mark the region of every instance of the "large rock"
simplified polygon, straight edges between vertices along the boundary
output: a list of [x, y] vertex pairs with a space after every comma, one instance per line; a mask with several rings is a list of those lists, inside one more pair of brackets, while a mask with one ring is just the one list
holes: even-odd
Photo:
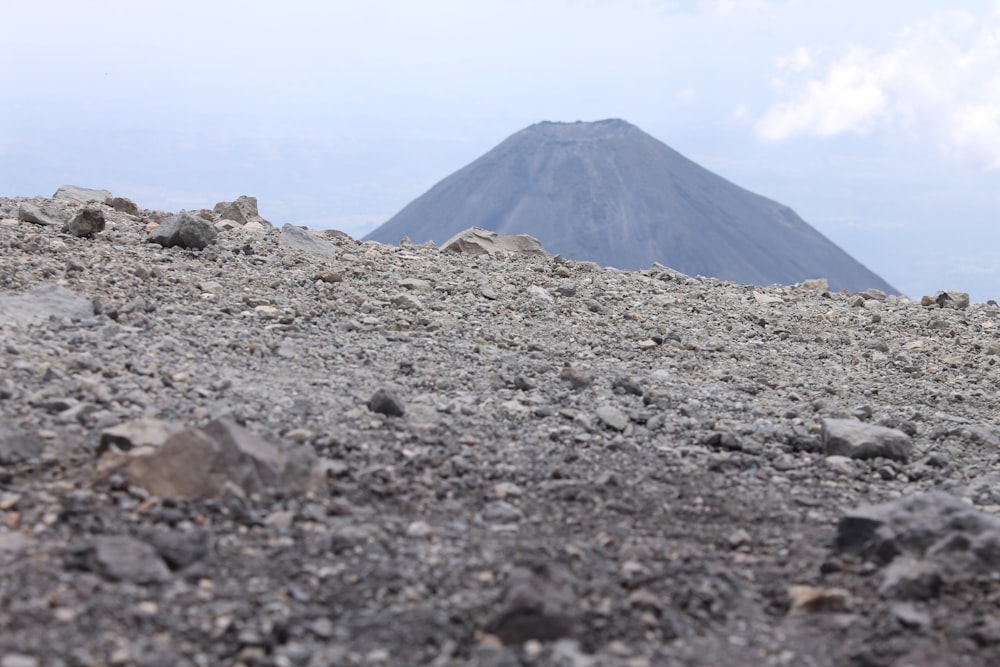
[[834, 546], [837, 552], [852, 554], [881, 565], [892, 565], [885, 570], [881, 592], [890, 598], [925, 599], [938, 595], [942, 582], [961, 580], [981, 574], [1000, 572], [1000, 519], [980, 511], [958, 498], [943, 492], [929, 492], [916, 494], [883, 504], [861, 507], [846, 514], [839, 520]]
[[238, 425], [231, 418], [220, 418], [201, 428], [188, 429], [169, 438], [161, 447], [146, 455], [130, 458], [124, 468], [132, 481], [154, 495], [193, 498], [219, 497], [230, 484], [247, 494], [278, 487], [291, 492], [304, 490], [311, 482], [312, 452], [306, 448], [286, 449]]
[[550, 255], [538, 240], [526, 234], [508, 235], [501, 235], [495, 232], [478, 227], [472, 227], [457, 234], [444, 243], [440, 251], [457, 252], [476, 255], [485, 254], [494, 255], [500, 253], [512, 253], [533, 255], [546, 257]]
[[170, 579], [170, 570], [155, 548], [146, 542], [127, 536], [99, 536], [91, 539], [87, 544], [72, 549], [68, 556], [70, 567], [91, 571], [111, 581], [120, 581], [144, 585], [162, 583]]
[[278, 243], [285, 247], [313, 254], [328, 256], [335, 256], [338, 252], [336, 247], [330, 242], [300, 227], [289, 224], [285, 224], [282, 228]]
[[64, 226], [63, 231], [74, 236], [81, 237], [91, 237], [96, 233], [104, 230], [106, 224], [103, 211], [99, 208], [91, 206], [86, 206], [78, 211]]
[[106, 429], [101, 433], [100, 444], [101, 452], [113, 447], [121, 451], [129, 451], [142, 447], [159, 447], [172, 437], [184, 429], [168, 422], [150, 417], [142, 417]]
[[52, 316], [67, 317], [71, 319], [80, 319], [92, 316], [94, 312], [92, 301], [77, 295], [65, 287], [54, 285], [41, 285], [24, 294], [0, 293], [0, 323], [12, 323], [21, 326], [42, 322]]
[[64, 185], [59, 187], [53, 195], [52, 199], [66, 199], [83, 203], [91, 202], [106, 203], [110, 203], [112, 197], [112, 193], [106, 190], [100, 189], [91, 189], [70, 185]]
[[178, 246], [189, 249], [203, 249], [215, 242], [218, 233], [213, 225], [205, 220], [185, 212], [183, 212], [168, 218], [151, 232], [146, 240], [151, 243], [156, 243], [164, 247]]
[[254, 222], [270, 227], [271, 223], [266, 220], [259, 215], [257, 201], [256, 197], [243, 195], [232, 202], [220, 202], [215, 205], [214, 212], [222, 219], [234, 220], [239, 223], [244, 224]]
[[18, 207], [18, 219], [22, 221], [45, 226], [56, 226], [60, 224], [64, 221], [64, 217], [60, 211], [54, 211], [44, 208], [38, 206], [29, 202], [21, 202]]
[[822, 425], [822, 439], [826, 454], [845, 456], [857, 459], [869, 459], [881, 457], [907, 462], [912, 450], [912, 444], [910, 436], [898, 430], [849, 419], [824, 419]]

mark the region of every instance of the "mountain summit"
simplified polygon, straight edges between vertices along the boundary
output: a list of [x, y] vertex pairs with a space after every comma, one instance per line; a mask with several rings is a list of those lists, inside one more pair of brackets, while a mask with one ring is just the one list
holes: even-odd
[[617, 118], [594, 122], [541, 122], [518, 132], [475, 161], [444, 179], [365, 238], [395, 244], [405, 235], [415, 242], [432, 240], [439, 244], [468, 227], [478, 226], [504, 234], [527, 233], [539, 239], [547, 250], [570, 258], [633, 270], [660, 263], [690, 275], [704, 275], [747, 284], [794, 283], [821, 276], [828, 279], [831, 289], [849, 288], [854, 291], [876, 288], [891, 293], [899, 292], [805, 222], [788, 207], [748, 191], [707, 170], [631, 124]]

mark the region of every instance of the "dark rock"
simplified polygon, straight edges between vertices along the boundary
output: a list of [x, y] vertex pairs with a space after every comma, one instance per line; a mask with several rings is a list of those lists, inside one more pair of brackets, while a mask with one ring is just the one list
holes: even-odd
[[80, 319], [92, 316], [94, 312], [93, 303], [88, 299], [78, 296], [67, 288], [56, 285], [41, 285], [24, 294], [0, 293], [0, 321], [13, 323], [23, 326], [42, 322], [52, 316]]
[[500, 608], [487, 627], [488, 631], [497, 636], [506, 644], [517, 645], [532, 639], [545, 641], [573, 636], [577, 631], [581, 616], [580, 604], [573, 588], [573, 579], [568, 573], [547, 564], [538, 564], [531, 567], [518, 567], [512, 572], [503, 594]]
[[405, 405], [392, 391], [384, 388], [380, 388], [374, 392], [367, 404], [368, 409], [374, 412], [396, 417], [402, 417], [405, 413]]
[[24, 432], [11, 422], [0, 419], [0, 465], [10, 465], [32, 460], [38, 456], [42, 449], [41, 442], [34, 436]]
[[822, 423], [822, 440], [827, 455], [841, 455], [859, 459], [869, 459], [881, 457], [907, 462], [912, 450], [912, 444], [910, 436], [898, 430], [861, 422], [850, 419], [824, 419]]
[[171, 247], [178, 246], [189, 249], [203, 249], [215, 242], [218, 232], [212, 224], [201, 218], [183, 212], [168, 218], [160, 225], [151, 232], [147, 238], [147, 242], [159, 244], [164, 247]]
[[87, 206], [79, 210], [64, 226], [63, 231], [77, 237], [91, 237], [98, 232], [103, 231], [105, 227], [105, 219], [103, 211], [97, 207]]
[[187, 530], [176, 530], [165, 528], [156, 528], [148, 531], [143, 537], [156, 551], [170, 569], [176, 571], [186, 567], [205, 558], [209, 552], [209, 532], [197, 527]]
[[53, 195], [52, 199], [66, 199], [83, 203], [94, 202], [103, 203], [107, 203], [111, 200], [112, 195], [109, 191], [101, 189], [91, 189], [70, 185], [64, 185], [59, 187]]
[[337, 247], [325, 239], [309, 232], [303, 228], [286, 223], [282, 228], [279, 238], [279, 244], [285, 247], [313, 254], [327, 256], [335, 256], [339, 253]]
[[135, 216], [139, 214], [139, 207], [131, 200], [124, 197], [114, 197], [110, 202], [110, 204], [115, 211]]
[[84, 545], [70, 550], [68, 557], [68, 567], [91, 571], [111, 581], [121, 581], [144, 585], [162, 583], [171, 579], [170, 571], [153, 546], [145, 542], [126, 536], [99, 536], [91, 539]]
[[965, 309], [969, 307], [970, 303], [970, 297], [968, 293], [956, 291], [949, 290], [938, 292], [934, 300], [940, 308]]
[[501, 235], [495, 232], [478, 227], [472, 227], [456, 234], [446, 241], [441, 247], [441, 252], [455, 252], [474, 255], [487, 254], [509, 253], [524, 254], [546, 257], [550, 255], [538, 240], [526, 234], [510, 235]]
[[615, 378], [612, 384], [612, 388], [627, 394], [638, 396], [643, 396], [643, 389], [631, 378], [624, 376], [620, 376]]

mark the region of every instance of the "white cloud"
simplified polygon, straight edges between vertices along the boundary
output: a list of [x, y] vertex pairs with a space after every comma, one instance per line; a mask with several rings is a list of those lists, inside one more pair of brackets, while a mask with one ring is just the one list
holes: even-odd
[[757, 123], [757, 133], [765, 139], [779, 140], [798, 135], [831, 136], [850, 133], [863, 135], [875, 129], [892, 128], [918, 140], [935, 142], [942, 151], [965, 163], [990, 169], [1000, 168], [1000, 44], [1000, 11], [982, 20], [964, 11], [940, 13], [901, 30], [889, 50], [877, 51], [853, 45], [818, 77], [805, 74], [813, 63], [810, 51], [803, 49], [775, 61], [780, 74], [772, 83], [785, 99], [773, 105]]

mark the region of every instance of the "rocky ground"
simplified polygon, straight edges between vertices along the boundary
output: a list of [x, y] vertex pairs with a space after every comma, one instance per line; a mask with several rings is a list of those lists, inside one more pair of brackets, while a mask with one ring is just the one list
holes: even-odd
[[474, 254], [357, 242], [341, 234], [270, 226], [249, 198], [180, 216], [141, 210], [128, 200], [70, 188], [54, 197], [0, 201], [0, 667], [58, 665], [482, 665], [648, 666], [658, 665], [919, 666], [1000, 664], [1000, 428], [995, 398], [1000, 381], [1000, 308], [947, 292], [918, 301], [878, 293], [828, 293], [821, 283], [761, 288], [681, 275], [663, 266], [630, 273], [531, 253]]

